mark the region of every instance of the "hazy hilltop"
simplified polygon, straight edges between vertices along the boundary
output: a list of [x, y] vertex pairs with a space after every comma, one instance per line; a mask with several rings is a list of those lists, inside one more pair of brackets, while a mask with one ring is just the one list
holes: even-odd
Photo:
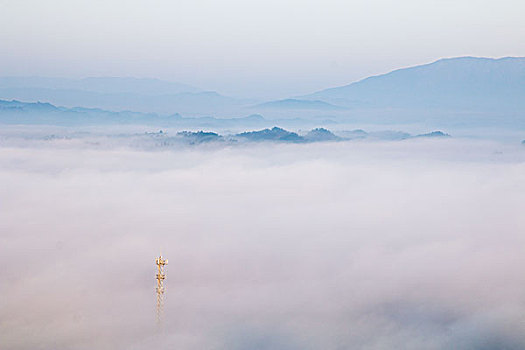
[[345, 86], [327, 89], [301, 97], [302, 99], [319, 100], [338, 105], [357, 108], [382, 108], [386, 107], [403, 108], [430, 108], [456, 110], [480, 111], [488, 109], [502, 111], [516, 111], [520, 112], [525, 110], [525, 57], [516, 58], [510, 57], [498, 59], [467, 57], [440, 59], [433, 63], [395, 70], [387, 74], [373, 76]]

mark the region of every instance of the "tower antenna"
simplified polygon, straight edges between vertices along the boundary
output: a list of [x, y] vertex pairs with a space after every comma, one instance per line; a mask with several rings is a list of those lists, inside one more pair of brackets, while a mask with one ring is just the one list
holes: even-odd
[[160, 325], [162, 320], [163, 304], [164, 300], [163, 300], [165, 289], [164, 285], [164, 281], [166, 278], [165, 267], [168, 263], [168, 259], [163, 259], [161, 253], [158, 258], [156, 258], [157, 271], [156, 276], [156, 288], [157, 304], [156, 308], [157, 316], [157, 324]]

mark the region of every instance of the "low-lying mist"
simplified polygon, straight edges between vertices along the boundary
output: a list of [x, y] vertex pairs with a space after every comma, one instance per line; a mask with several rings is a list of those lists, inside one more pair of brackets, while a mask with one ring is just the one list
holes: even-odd
[[[57, 142], [44, 147], [38, 142], [4, 142], [0, 148], [0, 346], [4, 349], [166, 349], [284, 350], [297, 349], [525, 349], [525, 180], [525, 146], [488, 141], [452, 139], [413, 139], [400, 142], [348, 142], [297, 144], [253, 144], [215, 148], [195, 147], [155, 151], [133, 147], [94, 147]], [[158, 328], [155, 319], [155, 259], [160, 252], [168, 258], [166, 298], [162, 326]]]

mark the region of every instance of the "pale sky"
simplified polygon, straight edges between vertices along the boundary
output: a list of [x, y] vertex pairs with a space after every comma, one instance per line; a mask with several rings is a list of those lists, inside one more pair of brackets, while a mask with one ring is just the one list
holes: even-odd
[[0, 76], [27, 75], [74, 77], [97, 76], [121, 76], [152, 77], [181, 82], [235, 96], [283, 97], [346, 84], [369, 75], [387, 72], [393, 69], [433, 61], [440, 58], [466, 55], [492, 57], [525, 56], [525, 1], [521, 0], [365, 0], [263, 0], [152, 0], [148, 1], [132, 0], [0, 0]]

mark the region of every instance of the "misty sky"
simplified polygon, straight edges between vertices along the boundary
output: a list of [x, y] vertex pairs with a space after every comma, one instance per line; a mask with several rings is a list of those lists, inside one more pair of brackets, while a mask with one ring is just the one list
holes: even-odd
[[525, 2], [518, 0], [405, 0], [401, 1], [381, 0], [364, 1], [320, 0], [259, 1], [215, 0], [142, 1], [136, 0], [90, 1], [62, 0], [1, 0], [0, 7], [0, 75], [29, 75], [74, 77], [95, 76], [123, 76], [154, 77], [183, 82], [233, 95], [272, 97], [305, 93], [331, 86], [345, 84], [368, 75], [382, 73], [400, 67], [429, 62], [442, 57], [470, 55], [494, 57], [511, 56], [525, 56], [524, 22]]

